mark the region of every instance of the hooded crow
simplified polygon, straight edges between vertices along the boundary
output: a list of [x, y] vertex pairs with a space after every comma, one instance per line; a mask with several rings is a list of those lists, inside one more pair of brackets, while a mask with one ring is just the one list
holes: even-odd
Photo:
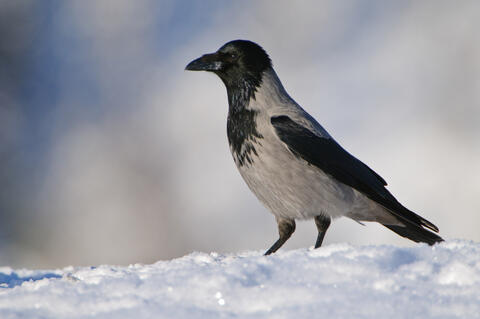
[[185, 70], [214, 72], [226, 86], [229, 105], [227, 124], [227, 132], [230, 149], [237, 168], [250, 189], [257, 197], [274, 215], [278, 224], [279, 238], [264, 255], [274, 253], [285, 243], [295, 230], [295, 219], [314, 219], [318, 232], [315, 248], [320, 247], [332, 219], [345, 216], [359, 222], [367, 221], [378, 222], [399, 235], [417, 242], [424, 242], [431, 245], [444, 240], [431, 231], [438, 232], [438, 227], [405, 207], [385, 188], [387, 184], [383, 178], [340, 146], [323, 127], [288, 95], [273, 68], [269, 57], [262, 47], [253, 42], [244, 40], [235, 40], [225, 44], [216, 52], [204, 55], [188, 64]]

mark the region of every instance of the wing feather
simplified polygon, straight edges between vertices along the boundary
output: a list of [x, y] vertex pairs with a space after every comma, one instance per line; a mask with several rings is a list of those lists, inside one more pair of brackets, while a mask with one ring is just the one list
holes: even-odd
[[366, 165], [343, 149], [340, 145], [331, 138], [320, 137], [308, 129], [292, 120], [289, 116], [272, 116], [271, 121], [276, 133], [282, 142], [286, 144], [290, 151], [310, 164], [319, 168], [327, 174], [341, 182], [355, 189], [386, 208], [402, 222], [412, 227], [417, 226], [421, 228], [421, 225], [438, 233], [438, 228], [430, 222], [401, 205], [389, 191], [385, 187], [387, 184], [383, 178]]

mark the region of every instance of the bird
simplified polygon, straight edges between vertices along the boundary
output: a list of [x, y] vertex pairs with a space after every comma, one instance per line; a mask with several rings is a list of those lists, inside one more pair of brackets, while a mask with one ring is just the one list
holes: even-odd
[[345, 150], [318, 122], [290, 97], [273, 68], [271, 58], [260, 45], [248, 40], [233, 40], [223, 45], [215, 53], [205, 54], [189, 63], [184, 70], [212, 72], [217, 75], [226, 86], [228, 101], [227, 134], [230, 151], [241, 176], [258, 199], [274, 216], [277, 222], [279, 237], [264, 255], [269, 255], [276, 252], [294, 233], [297, 220], [314, 219], [318, 232], [314, 248], [320, 248], [333, 218], [346, 217], [358, 222], [377, 222], [401, 236], [416, 242], [421, 242], [433, 245], [444, 240], [437, 234], [439, 230], [435, 225], [402, 205], [387, 189], [387, 182], [372, 169]]

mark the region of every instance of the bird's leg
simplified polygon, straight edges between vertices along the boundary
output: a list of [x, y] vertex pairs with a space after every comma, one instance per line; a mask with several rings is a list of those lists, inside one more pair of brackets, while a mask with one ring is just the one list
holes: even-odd
[[277, 221], [279, 234], [279, 238], [272, 246], [264, 255], [269, 255], [275, 252], [288, 240], [295, 230], [296, 225], [294, 219], [289, 219], [281, 218], [277, 217], [276, 219]]
[[315, 248], [319, 248], [322, 244], [325, 235], [327, 230], [330, 225], [331, 221], [329, 216], [318, 215], [320, 216], [315, 216], [314, 220], [318, 230], [318, 234], [315, 246]]

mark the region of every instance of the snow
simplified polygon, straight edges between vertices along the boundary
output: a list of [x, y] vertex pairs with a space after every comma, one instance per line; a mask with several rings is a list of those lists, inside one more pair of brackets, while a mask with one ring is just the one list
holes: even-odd
[[259, 251], [224, 255], [213, 253], [194, 253], [180, 258], [148, 265], [136, 264], [125, 267], [104, 265], [96, 267], [71, 267], [55, 270], [17, 270], [6, 267], [0, 268], [0, 318], [230, 318], [476, 318], [480, 318], [480, 243], [461, 240], [451, 240], [433, 247], [420, 244], [410, 248], [391, 246], [354, 246], [347, 244], [329, 245], [316, 250], [308, 249], [285, 251], [266, 257]]

